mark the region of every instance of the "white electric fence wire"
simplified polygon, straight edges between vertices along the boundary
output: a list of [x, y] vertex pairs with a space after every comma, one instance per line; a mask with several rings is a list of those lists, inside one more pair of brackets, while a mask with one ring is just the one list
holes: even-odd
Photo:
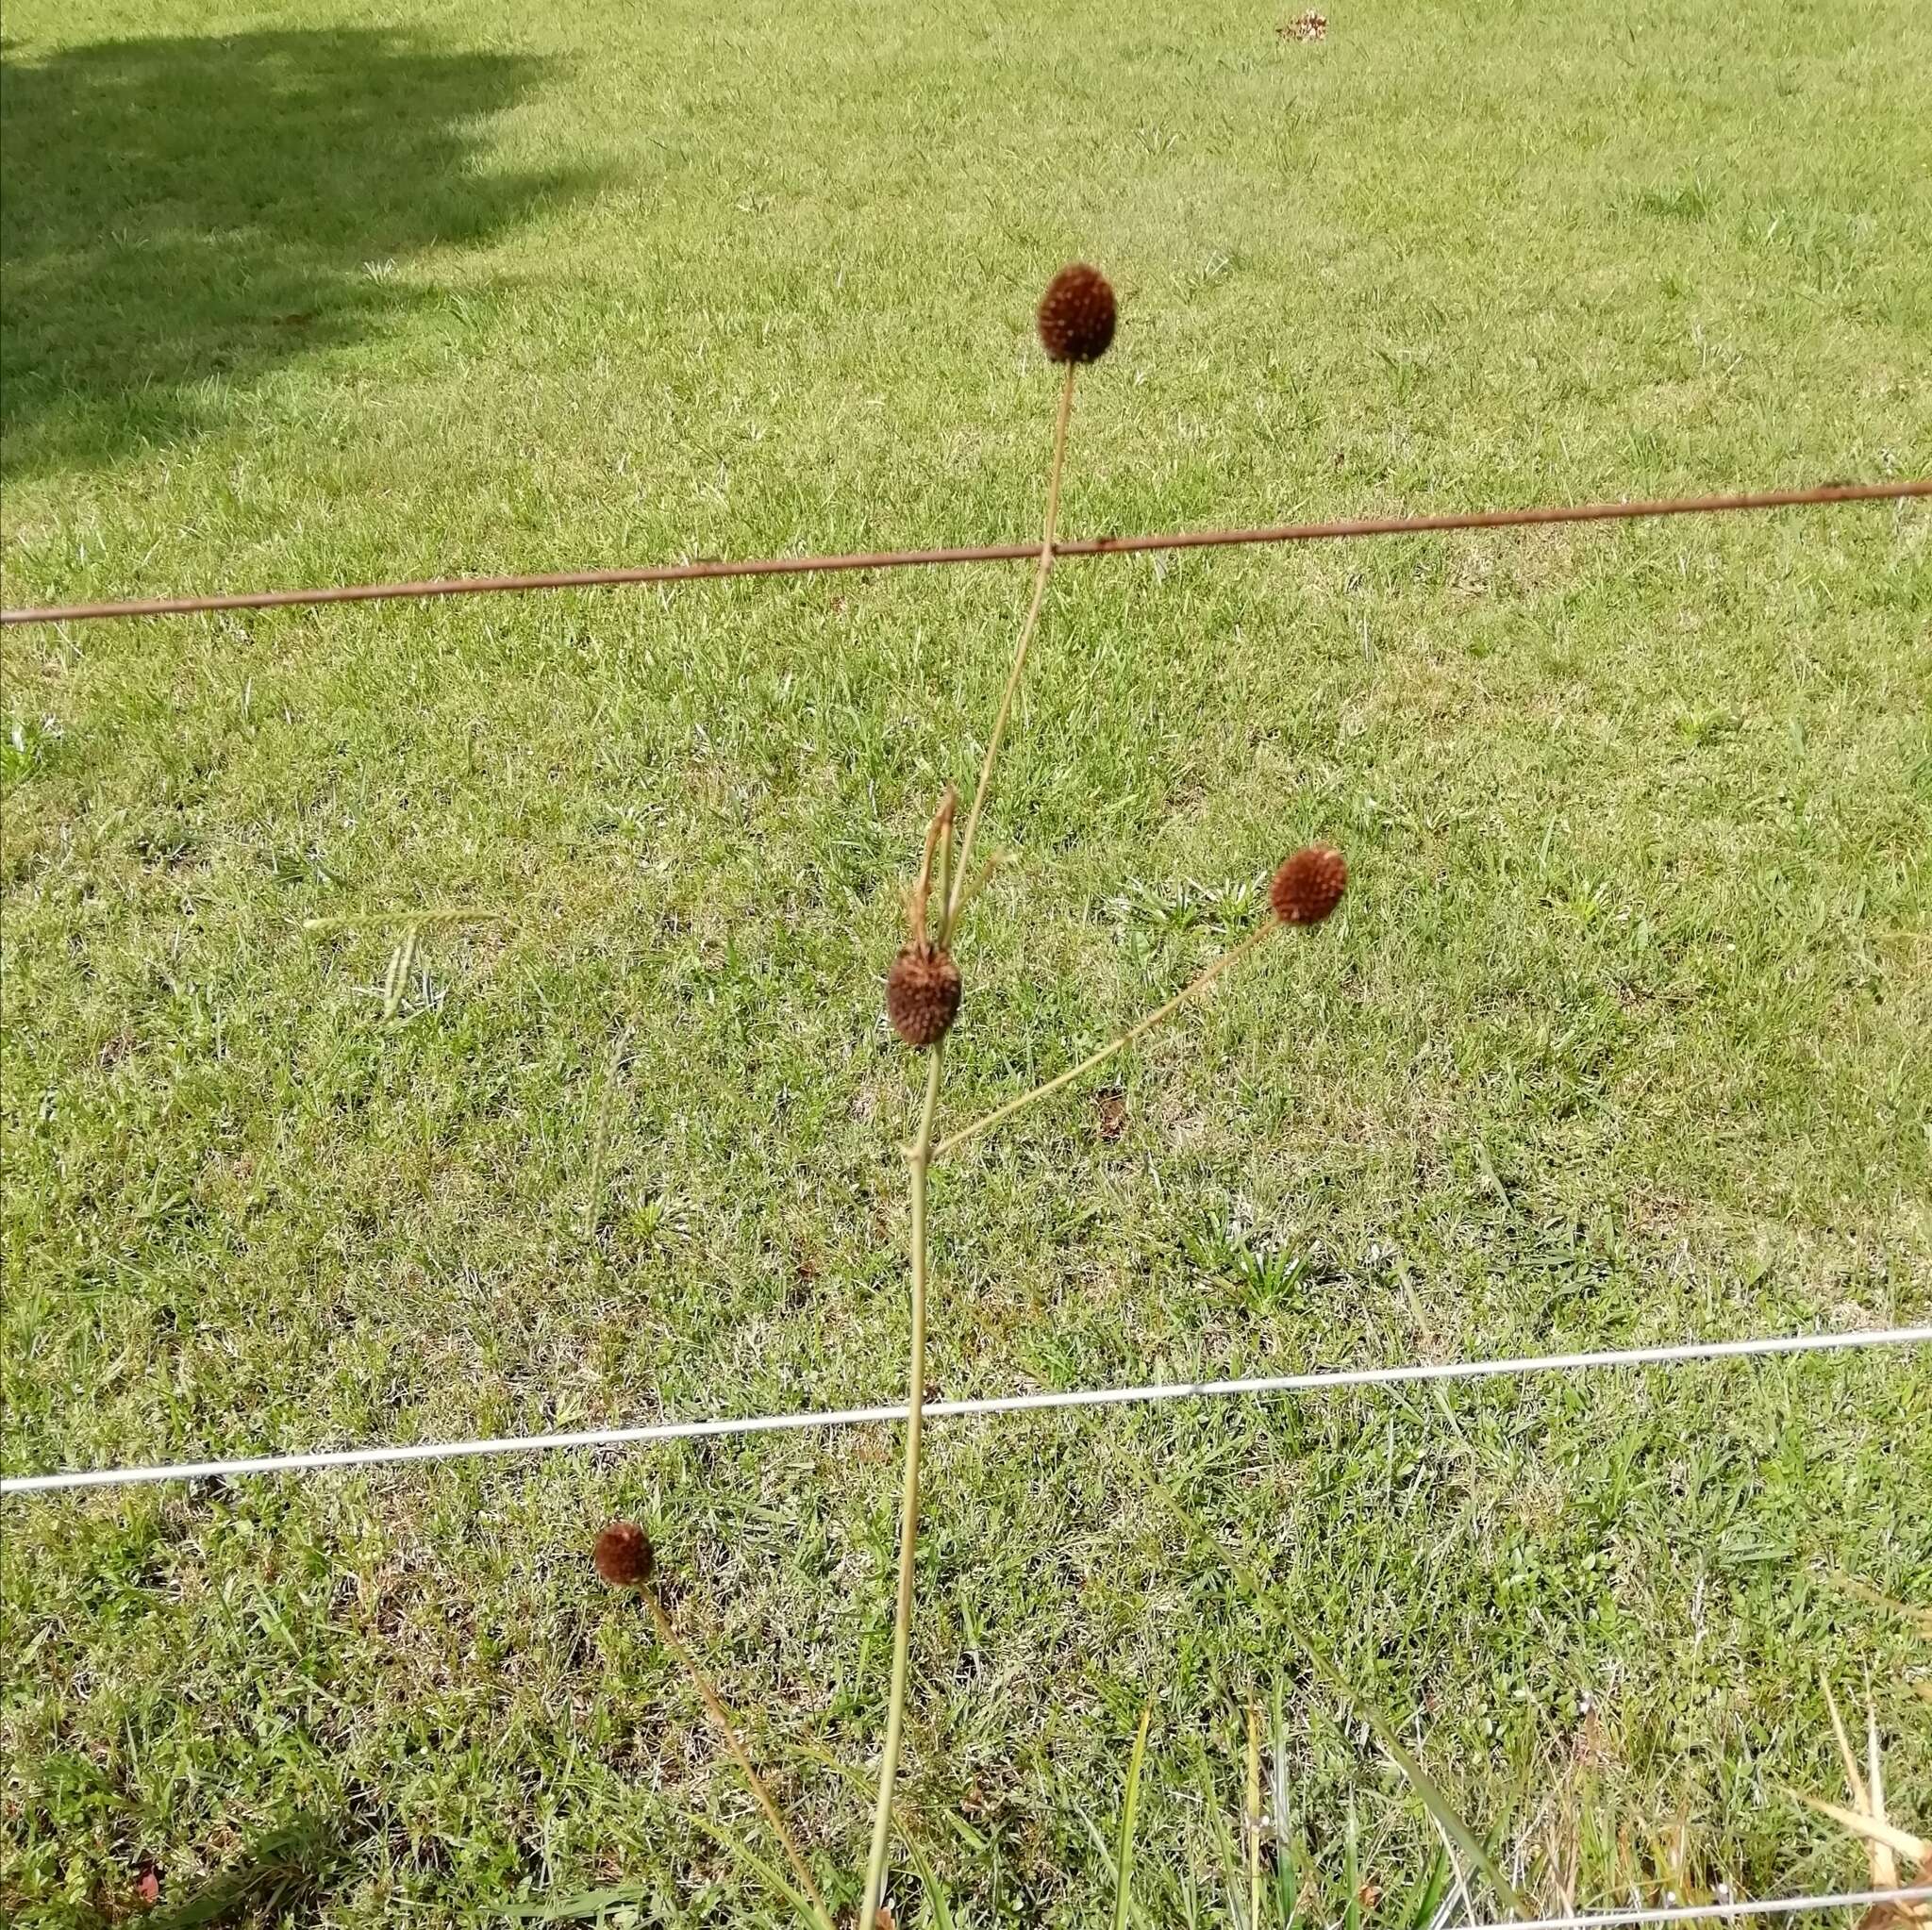
[[[1627, 1369], [1728, 1358], [1798, 1355], [1932, 1343], [1932, 1326], [1688, 1342], [1612, 1351], [1302, 1373], [1278, 1375], [928, 1402], [923, 1410], [929, 1420], [1211, 1398], [1335, 1391], [1352, 1388], [1402, 1386], [1599, 1369]], [[904, 1406], [878, 1406], [676, 1422], [493, 1438], [363, 1447], [10, 1476], [0, 1480], [0, 1496], [249, 1475], [278, 1474], [580, 1448], [593, 1448], [903, 1422], [908, 1416]]]
[[1757, 1900], [1725, 1901], [1707, 1904], [1588, 1913], [1485, 1924], [1470, 1922], [1455, 1926], [1455, 1930], [1620, 1930], [1620, 1926], [1721, 1921], [1756, 1917], [1781, 1917], [1817, 1911], [1887, 1904], [1899, 1905], [1932, 1900], [1932, 1883], [1890, 1890], [1870, 1890]]

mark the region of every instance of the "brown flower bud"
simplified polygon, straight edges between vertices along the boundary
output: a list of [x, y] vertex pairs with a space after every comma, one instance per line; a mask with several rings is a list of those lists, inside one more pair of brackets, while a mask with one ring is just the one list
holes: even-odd
[[1107, 351], [1115, 334], [1116, 302], [1110, 284], [1098, 271], [1083, 262], [1063, 267], [1051, 280], [1037, 311], [1037, 330], [1049, 359], [1058, 362], [1093, 362]]
[[641, 1586], [650, 1580], [655, 1571], [655, 1555], [651, 1542], [642, 1530], [630, 1522], [611, 1521], [597, 1537], [592, 1556], [597, 1574], [608, 1584], [621, 1588]]
[[886, 983], [886, 1006], [889, 1018], [901, 1038], [910, 1046], [921, 1049], [936, 1043], [951, 1028], [961, 999], [960, 973], [949, 954], [924, 941], [907, 945], [897, 954]]
[[1346, 863], [1339, 850], [1314, 845], [1294, 853], [1276, 870], [1270, 888], [1270, 902], [1278, 919], [1290, 924], [1315, 924], [1324, 920], [1338, 907], [1349, 879]]

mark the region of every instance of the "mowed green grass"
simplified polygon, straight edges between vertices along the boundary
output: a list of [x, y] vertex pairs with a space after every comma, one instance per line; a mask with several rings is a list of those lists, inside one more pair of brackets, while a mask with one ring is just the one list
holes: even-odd
[[[1086, 255], [1123, 291], [1118, 345], [1079, 389], [1064, 519], [1073, 533], [1932, 474], [1932, 16], [1913, 0], [1686, 0], [1617, 8], [1338, 1], [1323, 45], [1276, 38], [1290, 7], [563, 5], [228, 8], [14, 0], [4, 55], [6, 602], [1027, 536], [1036, 527], [1054, 387], [1028, 325], [1046, 275]], [[8, 1472], [897, 1399], [911, 1068], [878, 1007], [926, 811], [976, 767], [1026, 587], [1020, 568], [7, 631], [4, 641], [6, 1467]], [[1924, 1321], [1932, 1284], [1932, 514], [1893, 507], [1068, 565], [1054, 593], [987, 829], [1008, 859], [972, 919], [944, 1118], [956, 1124], [1074, 1060], [1245, 930], [1273, 861], [1316, 836], [1347, 850], [1356, 884], [1331, 926], [1273, 945], [1115, 1074], [1026, 1114], [937, 1178], [933, 1381], [945, 1396]], [[905, 1810], [965, 1922], [1099, 1922], [1129, 1738], [1155, 1699], [1139, 1864], [1147, 1923], [1233, 1922], [1223, 1869], [1248, 1701], [1283, 1697], [1287, 1812], [1337, 1912], [1352, 1804], [1366, 1870], [1393, 1895], [1427, 1857], [1426, 1818], [1298, 1646], [1318, 1640], [1548, 1904], [1723, 1881], [1757, 1893], [1858, 1883], [1864, 1859], [1787, 1792], [1839, 1793], [1818, 1672], [1874, 1694], [1899, 1817], [1932, 1826], [1932, 1648], [1883, 1602], [1932, 1601], [1932, 1373], [1905, 1353], [934, 1426]], [[19, 1924], [88, 1924], [227, 1882], [228, 1922], [466, 1924], [500, 1903], [627, 1888], [645, 1923], [777, 1923], [781, 1906], [710, 1829], [764, 1840], [693, 1695], [586, 1558], [607, 1515], [650, 1525], [682, 1629], [738, 1707], [838, 1901], [855, 1897], [886, 1686], [899, 1437], [878, 1430], [5, 1503], [0, 1905]], [[382, 992], [405, 918], [428, 907], [475, 915], [429, 927], [394, 1020]]]

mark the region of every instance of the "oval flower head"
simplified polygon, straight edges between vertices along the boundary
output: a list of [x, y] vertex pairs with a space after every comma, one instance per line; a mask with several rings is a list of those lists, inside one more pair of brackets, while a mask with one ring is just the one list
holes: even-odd
[[886, 1007], [891, 1023], [908, 1045], [920, 1049], [935, 1044], [951, 1029], [961, 999], [961, 976], [950, 954], [923, 940], [904, 946], [895, 958], [886, 984]]
[[642, 1530], [630, 1522], [612, 1521], [598, 1534], [593, 1552], [593, 1562], [597, 1574], [607, 1583], [618, 1588], [639, 1587], [650, 1580], [655, 1571], [655, 1554], [651, 1543]]
[[1114, 291], [1103, 274], [1086, 263], [1074, 263], [1061, 269], [1051, 280], [1037, 309], [1037, 327], [1048, 359], [1060, 363], [1095, 361], [1108, 349], [1115, 332], [1117, 314]]
[[1323, 923], [1338, 907], [1347, 887], [1348, 870], [1341, 852], [1325, 846], [1311, 846], [1294, 853], [1276, 870], [1270, 888], [1270, 901], [1276, 917], [1285, 923], [1306, 925]]

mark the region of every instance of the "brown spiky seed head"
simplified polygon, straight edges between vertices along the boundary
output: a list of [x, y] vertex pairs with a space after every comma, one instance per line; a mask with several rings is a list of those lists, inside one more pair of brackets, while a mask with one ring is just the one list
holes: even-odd
[[910, 1046], [921, 1049], [937, 1043], [953, 1024], [961, 998], [961, 976], [949, 954], [924, 941], [903, 947], [896, 957], [886, 982], [886, 1005], [888, 1015], [898, 1035]]
[[1117, 311], [1114, 291], [1103, 274], [1086, 263], [1074, 263], [1061, 269], [1051, 280], [1038, 307], [1037, 323], [1040, 338], [1049, 358], [1057, 362], [1094, 362], [1107, 351], [1114, 336]]
[[1270, 902], [1278, 919], [1290, 924], [1315, 924], [1326, 919], [1336, 908], [1344, 894], [1348, 877], [1347, 864], [1339, 850], [1314, 845], [1296, 852], [1279, 866], [1271, 884]]
[[598, 1535], [592, 1556], [597, 1574], [609, 1585], [622, 1588], [641, 1586], [650, 1580], [655, 1571], [655, 1552], [647, 1536], [636, 1524], [613, 1520]]

